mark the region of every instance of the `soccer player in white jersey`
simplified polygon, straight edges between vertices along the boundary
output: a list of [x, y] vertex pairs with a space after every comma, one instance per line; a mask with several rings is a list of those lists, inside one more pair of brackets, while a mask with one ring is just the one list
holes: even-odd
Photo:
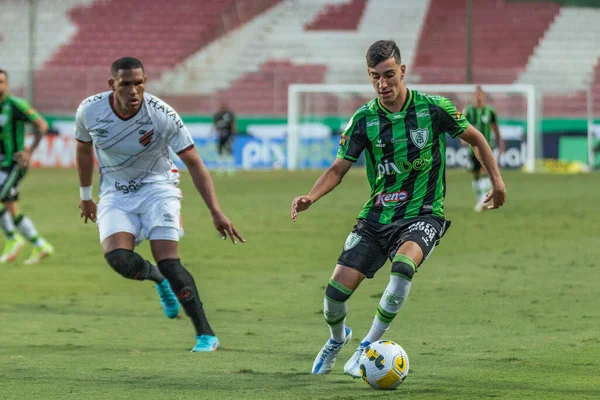
[[[234, 244], [245, 241], [220, 208], [211, 178], [201, 159], [195, 150], [193, 140], [177, 113], [160, 99], [145, 92], [146, 77], [142, 63], [131, 56], [117, 59], [111, 66], [110, 91], [91, 96], [82, 102], [76, 113], [76, 136], [77, 140], [76, 161], [79, 177], [81, 218], [97, 223], [105, 258], [114, 270], [126, 278], [138, 280], [151, 280], [155, 282], [165, 314], [171, 319], [177, 316], [180, 302], [194, 325], [197, 342], [191, 352], [215, 351], [219, 346], [219, 342], [208, 322], [193, 277], [179, 261], [178, 240], [183, 234], [180, 215], [181, 192], [178, 188], [179, 173], [169, 158], [169, 148], [179, 156], [189, 171], [194, 184], [210, 211], [214, 226], [225, 240], [228, 236]], [[94, 165], [94, 149], [97, 156], [100, 176], [100, 200], [97, 207], [92, 198], [92, 180]], [[145, 260], [133, 250], [144, 238], [148, 238], [156, 265]]]

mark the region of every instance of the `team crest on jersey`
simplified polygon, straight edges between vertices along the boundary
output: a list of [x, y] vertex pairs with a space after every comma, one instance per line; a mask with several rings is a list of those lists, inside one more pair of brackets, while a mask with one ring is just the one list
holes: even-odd
[[427, 128], [421, 128], [414, 130], [410, 130], [410, 136], [412, 141], [418, 149], [423, 149], [428, 142], [428, 139], [429, 133]]
[[487, 124], [489, 121], [489, 117], [487, 115], [483, 115], [481, 118], [482, 122], [485, 124]]
[[149, 145], [151, 142], [153, 137], [154, 131], [154, 129], [148, 131], [141, 129], [143, 130], [139, 130], [139, 134], [142, 135], [139, 139], [140, 144], [141, 144], [145, 147]]
[[351, 232], [348, 236], [345, 242], [344, 246], [344, 250], [347, 251], [351, 249], [357, 245], [361, 239], [360, 235], [354, 232]]

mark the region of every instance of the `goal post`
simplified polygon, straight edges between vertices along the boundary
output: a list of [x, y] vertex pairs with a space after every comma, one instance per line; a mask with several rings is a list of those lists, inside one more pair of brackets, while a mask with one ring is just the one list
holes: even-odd
[[[526, 109], [523, 116], [526, 121], [525, 125], [526, 159], [523, 165], [526, 172], [535, 172], [536, 147], [538, 143], [537, 120], [537, 96], [535, 86], [526, 84], [484, 84], [480, 85], [470, 84], [433, 84], [419, 85], [409, 85], [409, 88], [433, 95], [441, 95], [446, 97], [450, 94], [469, 94], [474, 92], [477, 86], [481, 86], [485, 93], [496, 94], [518, 95], [524, 97]], [[367, 84], [293, 84], [288, 87], [287, 150], [287, 168], [291, 170], [299, 169], [300, 135], [302, 120], [302, 96], [309, 94], [319, 94], [342, 95], [359, 94], [373, 98], [375, 94], [373, 87]], [[345, 116], [346, 120], [350, 118], [351, 114]]]

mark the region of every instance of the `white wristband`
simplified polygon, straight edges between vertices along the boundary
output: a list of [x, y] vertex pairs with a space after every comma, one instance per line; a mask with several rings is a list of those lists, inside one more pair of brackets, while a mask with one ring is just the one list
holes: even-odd
[[92, 198], [92, 186], [88, 186], [86, 187], [80, 187], [80, 199], [86, 201], [91, 200]]

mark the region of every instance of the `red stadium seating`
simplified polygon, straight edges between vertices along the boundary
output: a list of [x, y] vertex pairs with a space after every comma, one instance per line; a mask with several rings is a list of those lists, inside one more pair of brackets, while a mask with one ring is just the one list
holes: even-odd
[[98, 0], [87, 6], [74, 7], [71, 11], [71, 17], [78, 27], [77, 35], [57, 51], [52, 58], [38, 73], [36, 79], [36, 107], [47, 112], [72, 110], [87, 96], [99, 90], [106, 90], [109, 64], [117, 58], [127, 55], [135, 56], [143, 62], [151, 79], [181, 62], [210, 42], [281, 0], [181, 0], [171, 4], [156, 0]]
[[[529, 56], [560, 9], [559, 5], [552, 3], [541, 3], [509, 2], [501, 0], [477, 0], [473, 18], [473, 80], [477, 82], [494, 83], [512, 83], [521, 71], [525, 69]], [[431, 0], [428, 13], [422, 30], [412, 72], [419, 76], [422, 83], [464, 83], [466, 79], [466, 9], [464, 0]]]
[[353, 0], [349, 3], [345, 3], [336, 5], [329, 5], [310, 23], [305, 26], [305, 30], [356, 30], [365, 8], [367, 0]]
[[189, 96], [163, 96], [162, 98], [181, 113], [197, 113], [212, 114], [217, 107], [219, 99], [227, 101], [228, 105], [239, 113], [246, 114], [270, 115], [274, 114], [281, 115], [287, 113], [288, 86], [293, 83], [318, 83], [323, 82], [326, 67], [322, 65], [297, 65], [287, 61], [269, 61], [262, 65], [259, 71], [246, 74], [233, 82], [230, 88], [212, 96], [193, 97]]

